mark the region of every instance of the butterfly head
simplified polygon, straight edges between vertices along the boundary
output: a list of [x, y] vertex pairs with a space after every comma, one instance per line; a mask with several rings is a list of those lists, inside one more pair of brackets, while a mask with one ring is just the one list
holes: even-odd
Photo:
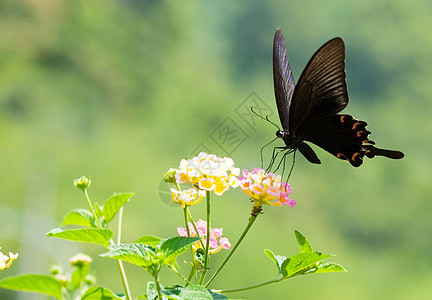
[[288, 148], [292, 149], [296, 149], [300, 142], [301, 144], [301, 139], [295, 137], [295, 135], [289, 133], [288, 130], [277, 130], [276, 133], [277, 138], [281, 138], [285, 143], [287, 147]]
[[284, 139], [285, 135], [286, 135], [285, 131], [279, 130], [277, 131], [276, 132], [276, 136], [279, 138]]

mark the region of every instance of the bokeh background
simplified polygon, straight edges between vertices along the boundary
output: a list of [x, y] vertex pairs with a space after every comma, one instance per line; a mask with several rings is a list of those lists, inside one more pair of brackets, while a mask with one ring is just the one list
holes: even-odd
[[[355, 168], [320, 149], [316, 150], [323, 164], [312, 165], [299, 155], [291, 180], [297, 207], [266, 208], [234, 257], [214, 283], [214, 288], [227, 289], [250, 285], [273, 278], [277, 274], [273, 263], [262, 253], [265, 247], [286, 256], [299, 252], [294, 235], [295, 228], [306, 235], [316, 250], [338, 254], [333, 260], [345, 266], [350, 272], [301, 277], [247, 292], [228, 294], [234, 298], [263, 299], [426, 299], [432, 295], [432, 222], [431, 188], [432, 182], [431, 70], [432, 64], [432, 2], [395, 0], [355, 1], [332, 0], [326, 1], [168, 1], [19, 0], [0, 2], [0, 243], [3, 252], [18, 251], [21, 255], [11, 268], [0, 273], [0, 278], [20, 273], [49, 273], [49, 264], [58, 263], [68, 268], [68, 258], [80, 251], [91, 255], [98, 284], [121, 293], [122, 287], [114, 261], [98, 257], [104, 247], [46, 238], [44, 234], [58, 225], [69, 210], [86, 205], [81, 193], [73, 187], [73, 179], [85, 174], [93, 178], [90, 194], [94, 201], [102, 202], [114, 192], [137, 192], [125, 209], [123, 241], [130, 242], [143, 235], [174, 236], [183, 219], [179, 208], [170, 206], [160, 192], [162, 174], [204, 145], [217, 154], [232, 157], [239, 168], [260, 167], [259, 149], [274, 137], [275, 127], [258, 119], [252, 127], [237, 113], [248, 98], [260, 99], [269, 109], [270, 118], [279, 124], [273, 92], [272, 65], [272, 42], [275, 29], [279, 26], [285, 35], [289, 57], [296, 79], [315, 50], [332, 37], [341, 36], [346, 44], [347, 81], [351, 100], [345, 112], [368, 122], [372, 140], [382, 147], [405, 151], [406, 157], [399, 161], [377, 158], [367, 161], [359, 168]], [[251, 204], [240, 191], [231, 191], [220, 198], [213, 198], [213, 226], [224, 228], [224, 234], [234, 242], [247, 222]], [[213, 138], [227, 117], [241, 129], [245, 137], [235, 150], [224, 151]], [[126, 265], [134, 296], [144, 294], [149, 275], [133, 265]], [[28, 294], [0, 290], [0, 299], [46, 299]], [[175, 274], [166, 270], [162, 273], [162, 284], [181, 283]], [[212, 257], [214, 265], [221, 262], [226, 252]], [[188, 272], [184, 256], [178, 261], [184, 272]], [[197, 207], [192, 210], [198, 219], [203, 208]]]

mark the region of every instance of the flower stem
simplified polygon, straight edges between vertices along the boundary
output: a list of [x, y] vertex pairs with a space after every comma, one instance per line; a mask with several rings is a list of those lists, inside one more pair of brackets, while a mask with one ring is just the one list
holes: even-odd
[[[194, 276], [196, 268], [195, 265], [193, 265], [190, 273], [187, 280], [188, 280], [189, 283], [191, 281], [193, 276]], [[196, 282], [196, 277], [195, 279], [195, 284]], [[186, 286], [188, 285], [187, 283]]]
[[[183, 209], [184, 214], [185, 228], [186, 226], [187, 236], [190, 237], [191, 237], [190, 231], [188, 223], [188, 214], [190, 214], [186, 205]], [[195, 270], [195, 268], [193, 264], [194, 262], [194, 251], [192, 247], [191, 248], [191, 254], [192, 266], [191, 271], [189, 277], [186, 281], [186, 285], [184, 286], [188, 286], [193, 275]]]
[[[201, 236], [199, 234], [199, 232], [197, 228], [194, 220], [188, 208], [185, 209], [187, 209], [187, 213], [189, 218], [191, 221], [193, 227], [197, 235], [198, 236], [201, 238]], [[204, 243], [203, 245], [202, 239], [201, 239], [200, 239], [200, 243], [202, 248], [204, 248]]]
[[88, 204], [97, 224], [97, 227], [100, 229], [102, 229], [102, 226], [98, 217], [95, 211], [92, 203], [88, 195], [87, 190], [88, 189], [84, 189], [83, 191]]
[[[125, 290], [126, 298], [127, 300], [131, 300], [132, 296], [129, 287], [125, 271], [123, 265], [122, 261], [117, 259], [117, 263], [121, 277], [123, 285]], [[83, 191], [86, 199], [93, 215], [95, 219], [98, 229], [102, 229], [102, 226], [98, 217], [95, 211], [92, 203], [88, 195], [87, 190], [88, 189], [84, 189]], [[121, 226], [121, 211], [120, 210], [119, 227], [119, 235], [118, 239], [120, 244]], [[114, 242], [111, 238], [110, 243], [110, 244], [114, 244]]]
[[169, 268], [173, 271], [186, 282], [186, 286], [190, 284], [192, 284], [189, 279], [188, 279], [185, 277], [174, 268], [172, 267]]
[[226, 293], [243, 291], [252, 289], [264, 286], [270, 284], [275, 283], [280, 281], [280, 279], [273, 279], [259, 284], [253, 285], [246, 287], [234, 289], [222, 290], [213, 290], [214, 292], [221, 293]]
[[208, 269], [209, 253], [210, 233], [211, 213], [210, 214], [211, 209], [210, 200], [210, 191], [206, 191], [207, 207], [207, 227], [206, 244], [205, 248], [204, 265], [204, 269], [202, 274], [201, 275], [200, 279], [199, 284], [202, 285], [205, 279], [206, 274]]
[[119, 210], [118, 215], [119, 216], [118, 219], [118, 230], [117, 243], [120, 244], [121, 242], [122, 223], [123, 209], [123, 208], [122, 206]]
[[121, 260], [117, 259], [117, 263], [120, 273], [123, 285], [125, 290], [126, 298], [126, 299], [130, 300], [133, 299], [131, 294], [127, 279], [125, 271], [123, 264]]
[[159, 282], [158, 273], [160, 272], [156, 272], [154, 275], [155, 282], [156, 288], [158, 295], [158, 299], [163, 299], [162, 297], [160, 284]]
[[191, 236], [190, 233], [189, 227], [188, 224], [188, 216], [187, 214], [188, 210], [186, 205], [183, 209], [184, 215], [184, 220], [187, 233], [188, 238], [189, 237]]
[[222, 269], [234, 253], [248, 232], [252, 225], [255, 221], [258, 215], [256, 215], [252, 214], [246, 227], [238, 240], [223, 262], [214, 274], [206, 284], [205, 287], [207, 287], [214, 279]]

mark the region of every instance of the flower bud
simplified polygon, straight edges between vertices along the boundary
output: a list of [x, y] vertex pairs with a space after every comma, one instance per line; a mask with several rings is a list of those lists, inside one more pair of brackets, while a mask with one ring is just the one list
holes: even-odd
[[51, 265], [50, 273], [53, 275], [57, 275], [62, 273], [63, 271], [61, 266], [57, 264], [52, 266]]
[[176, 178], [175, 178], [177, 170], [177, 169], [170, 168], [165, 174], [164, 172], [164, 181], [168, 183], [176, 183]]
[[85, 189], [89, 187], [91, 183], [91, 179], [90, 176], [83, 176], [74, 180], [74, 185], [79, 189], [84, 191]]
[[60, 283], [62, 287], [67, 288], [68, 286], [68, 278], [64, 275], [59, 274], [55, 276], [55, 277], [59, 283]]
[[84, 279], [85, 283], [90, 286], [95, 285], [96, 283], [96, 277], [92, 275], [87, 275]]

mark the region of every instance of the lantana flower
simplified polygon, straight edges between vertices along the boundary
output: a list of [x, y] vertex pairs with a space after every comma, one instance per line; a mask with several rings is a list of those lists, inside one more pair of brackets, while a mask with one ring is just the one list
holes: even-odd
[[[222, 237], [223, 232], [223, 228], [210, 228], [209, 253], [214, 254], [218, 252], [222, 249], [228, 249], [232, 246], [227, 238]], [[189, 228], [190, 236], [194, 237], [199, 235], [201, 238], [201, 242], [195, 243], [192, 247], [194, 251], [202, 247], [201, 244], [206, 245], [207, 239], [207, 222], [201, 219], [195, 223], [196, 228], [198, 232], [198, 235], [193, 225], [189, 221]], [[186, 228], [180, 227], [177, 230], [179, 235], [186, 237], [188, 236]]]
[[[18, 258], [18, 253], [14, 254], [11, 252], [9, 252], [9, 256], [5, 255], [1, 252], [0, 253], [0, 271], [5, 269], [9, 268], [14, 260]], [[0, 248], [1, 250], [1, 246]]]
[[240, 169], [235, 167], [232, 159], [227, 157], [221, 158], [213, 154], [208, 154], [202, 151], [198, 156], [188, 160], [183, 159], [180, 163], [179, 169], [177, 171], [175, 176], [177, 183], [181, 183], [188, 182], [194, 185], [198, 188], [207, 191], [214, 191], [216, 195], [221, 195], [230, 187], [237, 187], [239, 184], [237, 177], [240, 173]]
[[92, 261], [92, 258], [87, 255], [80, 253], [77, 254], [71, 258], [70, 257], [69, 263], [70, 261], [71, 266], [78, 267], [88, 266]]
[[288, 183], [281, 181], [281, 176], [272, 173], [268, 173], [264, 170], [259, 168], [254, 168], [252, 172], [243, 169], [242, 175], [239, 179], [241, 189], [254, 201], [256, 206], [261, 206], [265, 204], [276, 206], [289, 205], [287, 206], [293, 207], [297, 203], [288, 197], [292, 192], [293, 190]]
[[182, 208], [196, 204], [198, 204], [206, 194], [204, 190], [198, 190], [194, 188], [182, 191], [179, 191], [173, 188], [171, 188], [172, 195], [172, 199], [175, 203], [180, 204]]

